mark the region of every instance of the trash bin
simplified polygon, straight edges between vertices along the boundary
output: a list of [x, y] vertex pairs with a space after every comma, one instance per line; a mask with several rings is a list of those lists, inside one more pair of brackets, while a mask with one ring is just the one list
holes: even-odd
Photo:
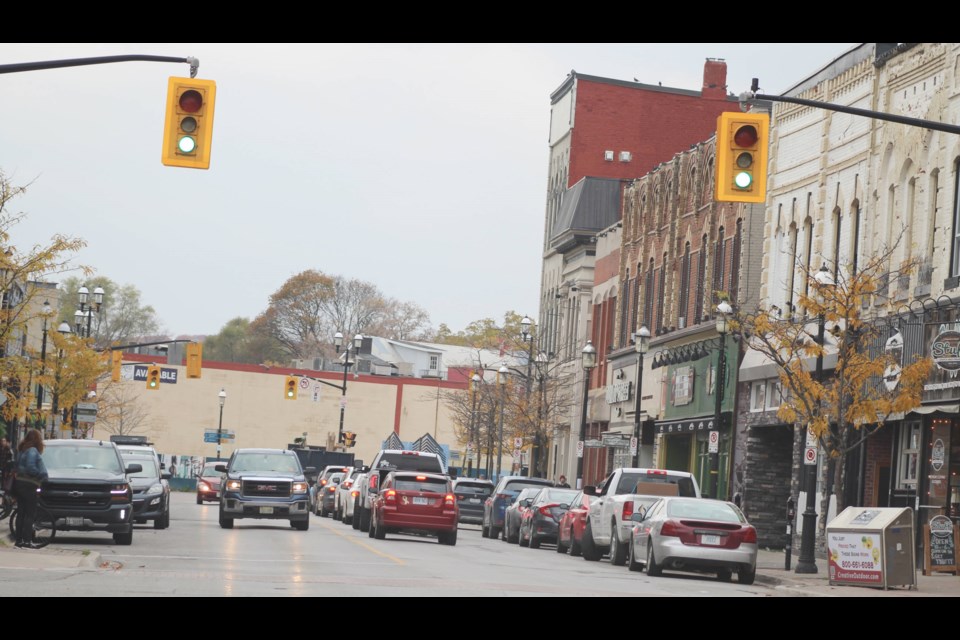
[[831, 585], [849, 585], [881, 587], [885, 589], [891, 586], [916, 586], [916, 573], [913, 511], [909, 508], [879, 508], [849, 507], [827, 525], [827, 536], [829, 581]]

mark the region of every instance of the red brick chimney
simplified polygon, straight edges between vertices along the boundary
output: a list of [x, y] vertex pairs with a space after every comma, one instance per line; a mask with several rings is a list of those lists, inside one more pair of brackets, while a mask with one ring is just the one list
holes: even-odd
[[707, 58], [704, 67], [702, 93], [702, 97], [706, 99], [717, 99], [721, 100], [726, 99], [727, 94], [726, 85], [726, 77], [727, 67], [724, 59], [714, 58]]

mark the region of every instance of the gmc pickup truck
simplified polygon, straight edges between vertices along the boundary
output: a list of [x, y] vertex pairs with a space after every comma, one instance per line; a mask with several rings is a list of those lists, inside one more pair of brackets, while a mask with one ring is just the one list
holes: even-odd
[[700, 490], [694, 477], [689, 472], [641, 468], [621, 468], [614, 470], [598, 487], [584, 486], [584, 494], [597, 497], [590, 504], [590, 510], [581, 546], [583, 559], [595, 562], [608, 552], [612, 564], [624, 566], [632, 526], [631, 517], [635, 511], [647, 508], [661, 496], [701, 497]]
[[219, 513], [219, 525], [225, 529], [232, 529], [235, 519], [244, 518], [273, 519], [287, 519], [295, 529], [306, 531], [309, 527], [310, 509], [309, 485], [304, 475], [316, 472], [313, 468], [302, 469], [298, 457], [291, 450], [267, 449], [238, 449], [233, 454], [228, 465], [216, 465], [216, 471], [226, 474], [222, 484]]

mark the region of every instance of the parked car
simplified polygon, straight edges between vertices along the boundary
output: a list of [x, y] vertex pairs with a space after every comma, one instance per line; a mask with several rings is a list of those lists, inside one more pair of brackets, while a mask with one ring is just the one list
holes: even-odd
[[239, 518], [286, 519], [294, 528], [306, 531], [309, 527], [310, 508], [309, 489], [304, 473], [313, 471], [302, 469], [297, 455], [290, 450], [245, 448], [234, 451], [228, 464], [217, 464], [216, 470], [226, 474], [220, 500], [219, 523], [222, 528], [228, 529], [233, 528], [234, 520]]
[[169, 482], [170, 474], [161, 471], [159, 461], [155, 453], [126, 452], [121, 449], [121, 456], [125, 464], [138, 464], [142, 467], [140, 471], [128, 474], [130, 485], [133, 492], [134, 521], [141, 524], [151, 520], [155, 529], [167, 529], [170, 524], [170, 489]]
[[112, 534], [114, 542], [119, 545], [131, 545], [133, 536], [133, 495], [127, 475], [143, 471], [140, 462], [124, 463], [116, 446], [112, 441], [72, 440], [47, 440], [42, 457], [49, 474], [40, 494], [40, 503], [57, 521], [57, 531], [105, 531]]
[[639, 571], [642, 565], [649, 576], [659, 576], [664, 569], [714, 572], [721, 581], [730, 580], [733, 572], [737, 573], [739, 583], [749, 585], [755, 581], [758, 546], [756, 529], [748, 523], [740, 509], [730, 502], [709, 499], [666, 497], [658, 500], [648, 509], [632, 514], [633, 527], [629, 543], [627, 563], [631, 571]]
[[503, 541], [513, 544], [519, 543], [520, 526], [524, 512], [529, 508], [537, 494], [545, 488], [541, 486], [526, 488], [520, 491], [510, 505], [505, 509], [502, 528], [500, 536]]
[[416, 533], [437, 534], [440, 544], [454, 546], [457, 540], [458, 510], [450, 479], [445, 475], [395, 471], [388, 474], [380, 484], [379, 491], [374, 498], [369, 534], [371, 538], [384, 539], [388, 532], [402, 531]]
[[594, 498], [580, 491], [570, 504], [570, 508], [564, 513], [558, 525], [557, 553], [568, 553], [574, 557], [581, 556], [581, 543], [589, 512], [589, 503]]
[[528, 546], [533, 549], [538, 549], [543, 542], [556, 542], [558, 538], [559, 521], [579, 492], [572, 489], [546, 488], [539, 491], [531, 504], [522, 514], [519, 535], [519, 546]]
[[367, 476], [366, 472], [360, 474], [355, 478], [343, 505], [343, 523], [351, 526], [355, 529], [359, 529], [359, 522], [355, 515], [357, 511], [356, 507], [359, 501], [360, 492], [360, 488], [366, 480]]
[[343, 521], [347, 503], [352, 502], [351, 493], [357, 477], [361, 475], [362, 471], [359, 467], [349, 467], [350, 472], [345, 474], [344, 478], [338, 485], [335, 494], [335, 502], [333, 519]]
[[198, 505], [202, 505], [206, 501], [219, 501], [222, 478], [222, 474], [216, 470], [217, 464], [222, 464], [222, 462], [208, 462], [203, 465], [201, 472], [197, 480], [197, 492], [196, 501]]
[[316, 500], [315, 513], [322, 518], [333, 514], [335, 505], [337, 488], [344, 478], [344, 473], [339, 472], [330, 474], [325, 485], [318, 488], [318, 492]]
[[458, 500], [459, 514], [459, 521], [463, 523], [482, 524], [483, 518], [483, 501], [492, 494], [494, 487], [492, 481], [470, 478], [460, 478], [453, 483], [453, 491]]
[[512, 503], [518, 494], [525, 488], [542, 488], [554, 485], [551, 481], [543, 478], [534, 478], [523, 476], [503, 476], [498, 482], [491, 496], [484, 501], [484, 508], [482, 524], [482, 537], [496, 538], [500, 535], [503, 525], [506, 508]]

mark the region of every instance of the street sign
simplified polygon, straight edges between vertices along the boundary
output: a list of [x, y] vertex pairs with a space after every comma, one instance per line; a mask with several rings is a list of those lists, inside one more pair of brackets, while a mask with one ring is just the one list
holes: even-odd
[[98, 406], [96, 402], [92, 403], [78, 403], [75, 405], [78, 412], [96, 412]]
[[719, 431], [713, 430], [709, 431], [708, 444], [708, 453], [719, 453]]
[[346, 396], [341, 396], [340, 401], [340, 407], [341, 409], [345, 409], [347, 404]]
[[521, 449], [523, 446], [523, 438], [521, 437], [515, 437], [514, 441], [514, 445], [515, 449]]
[[514, 448], [512, 457], [515, 459], [519, 459], [521, 455], [521, 450], [519, 449], [515, 449]]
[[630, 443], [630, 455], [636, 455], [638, 448], [638, 440], [636, 437], [632, 437]]
[[584, 446], [588, 448], [601, 448], [605, 446], [602, 440], [591, 439], [593, 440], [588, 440], [584, 442]]
[[817, 449], [813, 447], [806, 447], [804, 454], [804, 465], [817, 465]]
[[[204, 443], [217, 443], [218, 438], [218, 434], [217, 430], [206, 429], [204, 433]], [[223, 430], [220, 436], [221, 442], [231, 442], [235, 440], [235, 432], [226, 430]]]
[[578, 441], [577, 444], [577, 458], [583, 458], [584, 450], [584, 442], [582, 441]]
[[79, 423], [96, 423], [96, 414], [84, 414], [78, 413], [75, 420]]

